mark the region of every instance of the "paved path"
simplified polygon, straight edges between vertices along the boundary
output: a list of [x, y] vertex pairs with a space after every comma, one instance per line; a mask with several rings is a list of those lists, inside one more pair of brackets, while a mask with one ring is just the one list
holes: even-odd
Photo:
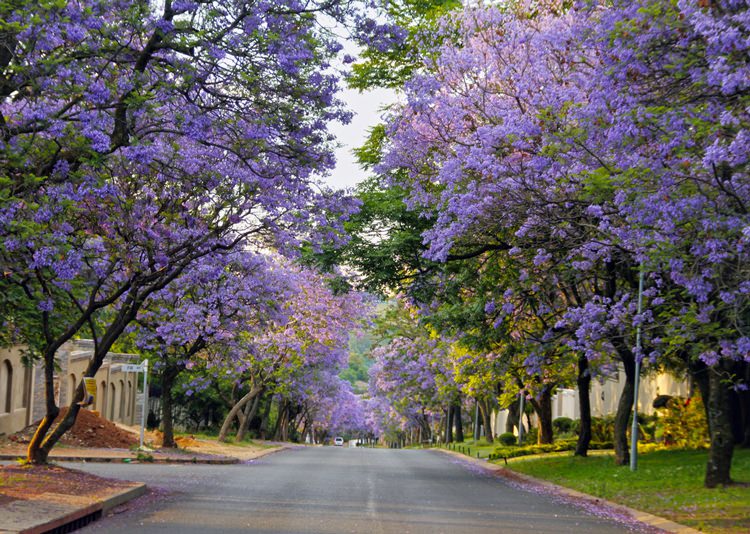
[[160, 497], [136, 501], [129, 510], [86, 527], [83, 532], [228, 533], [236, 532], [271, 533], [493, 533], [506, 532], [541, 533], [611, 533], [628, 531], [625, 525], [588, 515], [579, 508], [557, 502], [551, 497], [515, 489], [502, 479], [468, 468], [464, 463], [434, 452], [413, 450], [360, 449], [325, 447], [297, 449], [274, 454], [248, 464], [232, 465], [148, 465], [78, 464], [74, 467], [97, 474], [146, 482], [151, 487], [161, 488]]

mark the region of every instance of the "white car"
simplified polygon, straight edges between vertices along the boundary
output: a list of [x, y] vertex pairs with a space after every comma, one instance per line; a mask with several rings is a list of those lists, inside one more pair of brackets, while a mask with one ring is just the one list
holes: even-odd
[[343, 446], [344, 444], [344, 439], [341, 437], [336, 437], [334, 440], [334, 445], [337, 446]]

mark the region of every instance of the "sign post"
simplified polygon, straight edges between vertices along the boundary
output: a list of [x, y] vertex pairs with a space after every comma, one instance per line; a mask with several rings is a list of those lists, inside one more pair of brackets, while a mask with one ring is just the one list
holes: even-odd
[[143, 378], [143, 401], [141, 422], [140, 439], [140, 449], [144, 449], [144, 432], [147, 419], [146, 415], [148, 404], [148, 359], [147, 359], [142, 362]]
[[142, 411], [140, 435], [140, 444], [139, 449], [143, 449], [144, 445], [144, 431], [146, 423], [146, 415], [148, 404], [148, 358], [140, 364], [124, 364], [121, 368], [123, 372], [136, 372], [134, 373], [143, 372], [143, 396]]

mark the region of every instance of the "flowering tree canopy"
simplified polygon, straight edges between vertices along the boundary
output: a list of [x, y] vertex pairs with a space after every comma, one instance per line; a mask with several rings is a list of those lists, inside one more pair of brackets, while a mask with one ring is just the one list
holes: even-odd
[[326, 172], [333, 164], [327, 122], [350, 117], [335, 97], [337, 78], [329, 62], [341, 46], [316, 23], [316, 16], [328, 16], [356, 27], [359, 38], [391, 39], [390, 30], [368, 22], [356, 4], [333, 2], [309, 3], [218, 0], [203, 2], [165, 0], [158, 6], [145, 0], [89, 1], [76, 3], [30, 2], [4, 6], [1, 14], [0, 153], [3, 169], [0, 208], [0, 247], [3, 293], [9, 296], [2, 312], [5, 324], [46, 363], [47, 415], [29, 447], [31, 461], [44, 462], [50, 449], [76, 417], [75, 404], [57, 430], [46, 436], [57, 413], [52, 387], [54, 352], [66, 341], [82, 332], [95, 338], [96, 350], [85, 375], [93, 376], [107, 352], [151, 294], [167, 286], [201, 256], [251, 240], [254, 246], [290, 248], [300, 236], [336, 239], [338, 216], [348, 214], [350, 206], [315, 184], [312, 173]]
[[[444, 19], [422, 54], [425, 66], [405, 86], [407, 102], [390, 124], [381, 172], [390, 173], [393, 185], [409, 189], [408, 204], [436, 221], [424, 234], [430, 259], [444, 261], [452, 257], [482, 257], [511, 269], [517, 279], [509, 280], [486, 298], [488, 314], [499, 314], [497, 326], [513, 319], [512, 334], [521, 326], [541, 345], [556, 340], [591, 360], [614, 357], [622, 363], [628, 379], [616, 420], [618, 460], [626, 463], [625, 429], [632, 400], [636, 358], [648, 356], [656, 366], [666, 358], [681, 359], [692, 372], [707, 368], [704, 397], [715, 417], [711, 422], [713, 448], [705, 484], [727, 483], [732, 440], [726, 419], [727, 380], [741, 378], [748, 363], [747, 280], [748, 175], [747, 164], [748, 9], [746, 3], [644, 0], [636, 2], [578, 3], [571, 8], [553, 1], [538, 11], [523, 7], [471, 7]], [[638, 265], [647, 272], [648, 311], [637, 315]], [[644, 348], [635, 347], [636, 326], [644, 327]], [[527, 362], [535, 370], [550, 354], [538, 349], [541, 360]], [[515, 321], [521, 309], [534, 323]]]

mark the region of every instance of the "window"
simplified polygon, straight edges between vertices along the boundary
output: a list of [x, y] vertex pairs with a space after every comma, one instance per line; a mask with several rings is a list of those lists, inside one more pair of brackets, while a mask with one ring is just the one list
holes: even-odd
[[123, 380], [119, 380], [120, 395], [120, 399], [118, 412], [117, 417], [119, 419], [123, 419], [125, 412], [125, 400], [126, 400], [124, 384]]
[[23, 381], [22, 404], [22, 408], [26, 408], [29, 406], [31, 390], [32, 386], [32, 367], [29, 365], [24, 365], [24, 377]]
[[3, 413], [10, 413], [12, 410], [12, 399], [13, 377], [13, 368], [9, 360], [5, 359], [0, 370], [0, 384], [2, 384], [4, 389], [3, 408]]
[[105, 415], [106, 403], [105, 405], [106, 389], [106, 382], [101, 380], [100, 385], [98, 392], [98, 397], [96, 402], [97, 410], [103, 418]]
[[115, 419], [116, 399], [116, 390], [115, 385], [113, 382], [110, 386], [110, 402], [109, 419]]

